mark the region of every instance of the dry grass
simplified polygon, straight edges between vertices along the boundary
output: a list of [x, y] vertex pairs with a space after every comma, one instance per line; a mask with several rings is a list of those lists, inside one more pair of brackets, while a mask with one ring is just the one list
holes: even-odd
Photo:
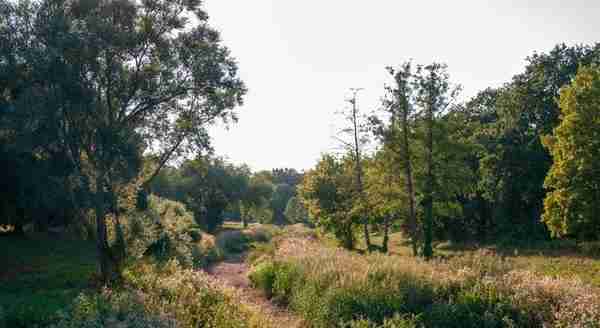
[[[326, 247], [313, 239], [293, 237], [281, 237], [277, 243], [277, 250], [271, 258], [262, 262], [274, 263], [273, 267], [261, 266], [257, 267], [269, 278], [255, 277], [255, 281], [271, 281], [271, 293], [279, 297], [313, 321], [315, 326], [336, 325], [340, 322], [365, 318], [379, 323], [395, 314], [422, 315], [414, 321], [429, 327], [479, 327], [483, 325], [495, 327], [513, 326], [520, 327], [600, 327], [600, 292], [589, 284], [575, 277], [548, 276], [532, 269], [536, 264], [522, 265], [526, 258], [517, 260], [498, 255], [492, 249], [464, 251], [459, 255], [451, 254], [428, 263], [408, 256], [362, 255], [337, 248]], [[406, 249], [396, 245], [392, 247], [394, 255], [406, 255]]]

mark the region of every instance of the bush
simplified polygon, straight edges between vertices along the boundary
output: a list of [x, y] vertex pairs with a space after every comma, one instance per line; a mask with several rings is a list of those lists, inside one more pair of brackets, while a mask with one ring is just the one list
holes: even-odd
[[254, 287], [259, 289], [263, 291], [267, 298], [272, 298], [276, 274], [276, 266], [274, 262], [262, 262], [257, 265], [249, 274], [249, 278]]

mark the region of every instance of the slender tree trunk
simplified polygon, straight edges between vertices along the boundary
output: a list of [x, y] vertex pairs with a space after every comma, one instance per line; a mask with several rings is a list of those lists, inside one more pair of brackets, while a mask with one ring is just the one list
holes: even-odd
[[427, 169], [425, 186], [424, 191], [425, 196], [424, 203], [424, 243], [423, 254], [426, 259], [430, 259], [433, 254], [432, 246], [433, 206], [433, 143], [433, 101], [431, 101], [427, 110], [427, 124], [426, 157], [426, 161]]
[[[357, 189], [361, 201], [363, 206], [366, 205], [366, 200], [364, 196], [364, 191], [362, 177], [362, 172], [361, 153], [359, 139], [358, 122], [357, 111], [356, 98], [356, 94], [352, 101], [352, 120], [354, 132], [354, 137], [355, 165], [356, 177]], [[364, 235], [367, 251], [370, 252], [372, 248], [370, 240], [370, 234], [368, 225], [369, 221], [367, 216], [363, 210], [362, 217], [364, 231]]]
[[414, 186], [412, 172], [412, 166], [411, 155], [409, 145], [409, 128], [408, 119], [409, 105], [407, 101], [405, 101], [404, 109], [402, 115], [403, 144], [404, 154], [404, 163], [406, 183], [407, 192], [409, 200], [409, 226], [411, 237], [411, 241], [413, 256], [417, 256], [418, 254], [417, 232], [416, 221], [415, 201]]
[[389, 235], [389, 230], [391, 223], [391, 218], [390, 216], [386, 216], [385, 218], [384, 225], [384, 235], [383, 239], [382, 250], [384, 253], [388, 253]]
[[105, 188], [104, 173], [98, 172], [96, 178], [95, 206], [96, 226], [96, 241], [99, 269], [103, 283], [108, 284], [113, 280], [113, 265], [110, 253], [110, 248], [108, 244], [107, 228], [106, 223], [106, 207], [105, 194], [104, 186]]

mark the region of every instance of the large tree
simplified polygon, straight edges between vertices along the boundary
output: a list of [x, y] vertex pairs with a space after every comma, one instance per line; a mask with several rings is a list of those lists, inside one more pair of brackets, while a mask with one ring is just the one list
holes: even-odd
[[155, 153], [157, 165], [148, 178], [153, 178], [165, 164], [175, 157], [205, 150], [210, 146], [206, 127], [219, 118], [227, 121], [235, 118], [233, 110], [242, 100], [246, 88], [237, 76], [237, 65], [221, 42], [218, 32], [207, 24], [208, 17], [198, 1], [190, 0], [169, 1], [159, 0], [131, 1], [121, 0], [50, 0], [14, 3], [4, 0], [1, 4], [2, 65], [5, 72], [3, 85], [13, 86], [10, 102], [17, 112], [48, 116], [57, 128], [59, 144], [89, 188], [95, 209], [100, 270], [106, 282], [115, 275], [111, 250], [107, 241], [106, 220], [114, 202], [116, 185], [129, 181], [139, 172], [142, 152]]
[[597, 65], [590, 67], [582, 67], [571, 85], [561, 90], [560, 95], [560, 124], [553, 130], [553, 134], [543, 138], [543, 142], [550, 152], [554, 161], [546, 178], [545, 185], [549, 190], [544, 202], [544, 212], [542, 218], [554, 236], [572, 235], [585, 239], [596, 239], [600, 238], [600, 152], [600, 69]]

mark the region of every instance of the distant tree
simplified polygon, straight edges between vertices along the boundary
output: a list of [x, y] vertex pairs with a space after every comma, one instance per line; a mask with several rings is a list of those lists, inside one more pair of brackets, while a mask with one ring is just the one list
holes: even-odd
[[267, 182], [260, 175], [251, 177], [245, 189], [242, 190], [240, 198], [240, 209], [242, 222], [244, 227], [247, 227], [248, 222], [252, 215], [260, 217], [260, 221], [264, 223], [271, 223], [273, 213], [268, 207], [273, 191], [273, 185]]
[[276, 168], [271, 171], [272, 180], [274, 184], [286, 184], [295, 188], [302, 180], [302, 174], [298, 172], [292, 168]]
[[185, 162], [180, 169], [180, 181], [178, 186], [175, 186], [176, 194], [180, 195], [182, 201], [193, 212], [195, 221], [206, 230], [211, 233], [215, 232], [223, 223], [225, 210], [231, 205], [236, 204], [244, 195], [244, 190], [247, 189], [250, 172], [246, 166], [235, 166], [226, 162], [220, 158], [202, 158]]
[[596, 66], [582, 67], [571, 85], [561, 90], [560, 95], [560, 124], [554, 129], [553, 134], [543, 138], [543, 143], [551, 153], [554, 162], [548, 173], [544, 186], [549, 189], [544, 202], [544, 212], [542, 218], [554, 236], [559, 237], [570, 235], [585, 239], [600, 239], [600, 81], [600, 67]]
[[284, 213], [289, 200], [296, 195], [296, 189], [292, 186], [286, 183], [281, 183], [276, 185], [275, 184], [273, 191], [270, 203], [271, 208], [273, 212], [273, 219], [274, 223], [279, 224], [284, 224], [286, 221], [286, 217]]
[[304, 205], [301, 201], [300, 198], [295, 196], [295, 197], [290, 198], [287, 204], [284, 212], [287, 222], [294, 224], [297, 223], [301, 223], [308, 224], [309, 222], [308, 211]]
[[306, 205], [310, 219], [314, 221], [317, 226], [328, 232], [332, 232], [343, 248], [351, 249], [355, 247], [355, 230], [361, 219], [355, 214], [354, 199], [355, 182], [354, 177], [354, 166], [352, 160], [339, 160], [330, 155], [324, 155], [315, 167], [304, 175], [304, 179], [298, 190], [302, 203]]

